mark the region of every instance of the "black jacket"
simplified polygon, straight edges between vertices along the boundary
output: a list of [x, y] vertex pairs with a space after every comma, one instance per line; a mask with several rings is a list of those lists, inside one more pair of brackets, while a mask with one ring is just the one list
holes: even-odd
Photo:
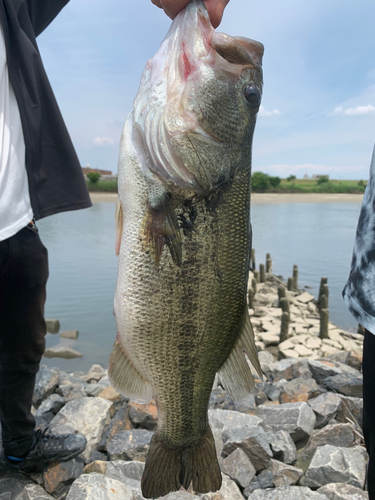
[[46, 74], [35, 39], [52, 21], [69, 0], [0, 0], [0, 21], [3, 28], [6, 46], [9, 77], [17, 100], [20, 113], [26, 150], [26, 163], [31, 203], [35, 218], [39, 219], [60, 212], [90, 207], [91, 203], [80, 164], [62, 117]]

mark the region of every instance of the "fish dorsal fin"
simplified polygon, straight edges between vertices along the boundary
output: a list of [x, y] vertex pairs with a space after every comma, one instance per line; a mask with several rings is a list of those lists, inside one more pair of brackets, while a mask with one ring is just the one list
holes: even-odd
[[233, 400], [238, 401], [242, 400], [251, 392], [254, 387], [254, 378], [252, 374], [245, 355], [245, 353], [261, 378], [262, 378], [262, 373], [255, 344], [254, 335], [247, 308], [247, 306], [244, 313], [244, 323], [242, 332], [226, 361], [219, 371], [219, 377], [223, 385]]
[[129, 359], [121, 347], [120, 343], [116, 339], [109, 361], [109, 370], [108, 375], [112, 386], [123, 395], [140, 403], [148, 403], [152, 398], [152, 389], [149, 383], [144, 380]]
[[115, 247], [115, 253], [117, 257], [118, 255], [120, 250], [122, 233], [123, 227], [123, 213], [121, 203], [119, 199], [118, 200], [116, 204], [115, 215], [116, 238]]

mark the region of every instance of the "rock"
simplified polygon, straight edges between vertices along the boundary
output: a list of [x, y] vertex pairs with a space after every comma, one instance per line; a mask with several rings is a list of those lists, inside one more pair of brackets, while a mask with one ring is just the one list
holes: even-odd
[[256, 474], [256, 470], [245, 452], [242, 449], [238, 448], [227, 457], [221, 461], [221, 470], [230, 477], [240, 486], [243, 488], [247, 487]]
[[133, 401], [129, 401], [128, 405], [129, 411], [129, 415], [130, 419], [134, 425], [138, 426], [139, 425], [149, 430], [155, 430], [157, 425], [157, 409], [154, 400], [147, 404], [140, 404]]
[[362, 394], [363, 379], [361, 374], [356, 375], [349, 373], [344, 373], [329, 377], [328, 377], [323, 380], [323, 384], [328, 390], [338, 392], [342, 394], [347, 396], [361, 398]]
[[285, 486], [287, 487], [282, 487], [271, 490], [256, 490], [249, 498], [249, 500], [329, 500], [327, 496], [313, 491], [306, 487], [290, 486]]
[[313, 377], [317, 383], [321, 385], [324, 379], [331, 376], [337, 375], [342, 373], [342, 371], [336, 367], [333, 363], [328, 361], [314, 360], [308, 360], [308, 365]]
[[270, 364], [270, 375], [273, 381], [276, 382], [282, 379], [291, 380], [295, 378], [302, 377], [311, 378], [311, 373], [308, 367], [308, 363], [306, 359], [283, 359], [283, 360]]
[[108, 461], [108, 458], [106, 454], [97, 450], [93, 450], [90, 455], [89, 461], [91, 462], [98, 461]]
[[319, 349], [321, 346], [322, 342], [320, 338], [318, 337], [309, 337], [306, 341], [306, 347], [310, 349]]
[[83, 384], [75, 384], [74, 386], [66, 384], [62, 384], [56, 389], [56, 393], [63, 397], [65, 401], [66, 402], [67, 402], [82, 398], [87, 397], [87, 393]]
[[340, 396], [336, 394], [328, 392], [329, 393], [322, 394], [315, 398], [309, 400], [308, 403], [313, 410], [316, 416], [316, 421], [315, 428], [321, 428], [328, 424], [331, 419], [336, 417], [342, 405], [342, 400]]
[[234, 410], [240, 412], [244, 414], [251, 414], [256, 406], [255, 398], [253, 394], [249, 394], [244, 400], [240, 401], [236, 401], [232, 404], [234, 404]]
[[107, 451], [110, 460], [133, 460], [144, 461], [146, 457], [153, 432], [141, 429], [135, 429], [131, 431], [122, 431], [114, 436], [107, 444]]
[[245, 488], [244, 493], [245, 497], [247, 497], [253, 492], [256, 490], [260, 490], [264, 489], [273, 488], [273, 475], [271, 471], [270, 470], [266, 470], [262, 472], [257, 476], [256, 476], [247, 488]]
[[133, 496], [131, 490], [127, 485], [98, 473], [94, 473], [90, 474], [82, 474], [73, 484], [65, 500], [96, 500], [100, 499], [107, 500], [133, 500]]
[[312, 301], [314, 300], [314, 296], [307, 292], [304, 292], [299, 295], [296, 296], [296, 301], [297, 301], [303, 304], [307, 304]]
[[51, 395], [56, 388], [59, 382], [59, 370], [56, 368], [50, 368], [44, 365], [41, 365], [37, 373], [33, 397], [33, 403], [37, 408], [45, 398]]
[[268, 332], [262, 332], [258, 334], [259, 339], [264, 343], [266, 347], [269, 346], [277, 346], [280, 342], [280, 336], [275, 333], [270, 332], [266, 331]]
[[267, 435], [261, 427], [257, 426], [250, 428], [246, 427], [231, 429], [226, 428], [223, 433], [223, 440], [224, 444], [223, 451], [223, 455], [229, 455], [238, 448], [240, 448], [246, 453], [256, 470], [259, 471], [267, 468], [273, 455], [267, 439]]
[[363, 351], [359, 349], [355, 350], [353, 350], [349, 351], [347, 360], [347, 364], [352, 367], [359, 371], [362, 369], [362, 365]]
[[279, 430], [283, 430], [287, 431], [295, 442], [310, 436], [314, 428], [316, 419], [314, 412], [306, 402], [298, 402], [296, 403], [287, 403], [276, 406], [268, 406], [264, 405], [260, 406], [256, 409], [256, 415], [262, 419], [266, 424], [269, 427], [275, 432]]
[[338, 422], [342, 422], [346, 423], [348, 418], [356, 422], [361, 429], [362, 427], [363, 403], [363, 399], [361, 398], [351, 397], [340, 395], [342, 403], [342, 405], [339, 410], [337, 414], [336, 419]]
[[57, 464], [53, 464], [46, 469], [43, 475], [45, 490], [56, 498], [64, 498], [68, 492], [73, 481], [83, 473], [84, 465], [83, 459], [76, 458], [65, 462], [61, 462]]
[[110, 410], [112, 403], [101, 398], [90, 398], [86, 397], [80, 399], [68, 402], [53, 419], [50, 426], [51, 432], [57, 434], [73, 432], [77, 431], [85, 436], [87, 440], [87, 447], [82, 456], [88, 461], [92, 452], [99, 443], [104, 427], [109, 420]]
[[[222, 474], [222, 486], [218, 492], [202, 494], [198, 496], [202, 500], [244, 500], [240, 490], [235, 482], [230, 479], [226, 474]], [[166, 500], [166, 497], [162, 500]], [[190, 500], [191, 496], [190, 498], [186, 500]]]
[[52, 496], [47, 493], [41, 486], [34, 483], [20, 474], [16, 473], [2, 472], [0, 478], [0, 500], [54, 500]]
[[283, 430], [275, 432], [268, 432], [267, 436], [271, 449], [273, 453], [273, 458], [287, 464], [292, 464], [296, 461], [297, 457], [297, 452], [295, 444], [291, 437], [289, 433]]
[[[88, 383], [83, 386], [83, 388], [87, 396], [91, 397], [95, 397], [100, 396], [100, 395], [103, 391], [103, 387], [99, 384], [95, 383]], [[120, 396], [118, 392], [117, 394], [117, 398], [118, 400]], [[108, 398], [102, 398], [104, 399], [111, 400]], [[106, 390], [108, 389], [104, 389], [104, 391]]]
[[64, 398], [57, 394], [51, 394], [47, 399], [42, 402], [38, 408], [35, 413], [35, 416], [42, 416], [43, 414], [51, 412], [53, 415], [57, 414], [60, 409], [65, 405], [65, 401]]
[[95, 383], [99, 382], [102, 378], [104, 376], [107, 374], [107, 370], [104, 369], [101, 365], [97, 364], [93, 364], [89, 370], [84, 376], [84, 380], [89, 383], [95, 382], [93, 383]]
[[[113, 402], [119, 400], [121, 396], [113, 387], [107, 387], [104, 389], [101, 388], [99, 393], [98, 396], [99, 397]], [[100, 384], [99, 387], [101, 387]]]
[[352, 424], [340, 424], [328, 425], [322, 429], [314, 432], [305, 448], [298, 453], [298, 460], [297, 465], [305, 471], [317, 448], [328, 444], [337, 447], [341, 447], [348, 448], [352, 446], [356, 443], [356, 436]]
[[318, 489], [317, 492], [325, 495], [331, 500], [369, 500], [368, 492], [356, 487], [347, 484], [339, 483], [331, 483]]
[[71, 339], [75, 340], [77, 339], [79, 335], [79, 331], [77, 330], [71, 330], [69, 331], [65, 331], [60, 333], [60, 337], [63, 338]]
[[[222, 387], [219, 386], [211, 392], [209, 407], [211, 409], [215, 409], [234, 410], [235, 403], [233, 401]], [[253, 402], [253, 408], [255, 405], [255, 400], [252, 394], [247, 397], [251, 398], [250, 401]]]
[[181, 491], [171, 493], [165, 496], [160, 498], [160, 500], [199, 500], [202, 498], [198, 496], [197, 496], [181, 490]]
[[99, 442], [98, 449], [100, 451], [106, 451], [106, 446], [108, 441], [115, 435], [122, 431], [128, 431], [132, 430], [132, 426], [129, 418], [127, 404], [124, 406], [120, 407], [115, 414], [107, 428], [103, 431], [100, 443]]
[[49, 358], [55, 358], [72, 359], [82, 357], [82, 354], [75, 350], [67, 346], [59, 345], [46, 349], [43, 355], [44, 357]]
[[223, 410], [209, 410], [208, 413], [209, 423], [211, 428], [222, 429], [235, 429], [241, 427], [253, 427], [259, 425], [262, 421], [262, 419], [256, 416], [252, 415], [248, 415], [241, 413], [237, 411]]
[[297, 483], [303, 474], [303, 472], [301, 469], [288, 465], [276, 460], [272, 459], [270, 464], [268, 470], [272, 472], [273, 480], [273, 485], [276, 487], [288, 486], [297, 484]]
[[105, 461], [96, 460], [91, 463], [87, 464], [84, 468], [84, 473], [89, 474], [94, 472], [102, 474], [106, 474], [107, 467], [109, 462]]
[[321, 390], [313, 378], [297, 378], [290, 381], [284, 382], [278, 381], [275, 386], [279, 389], [280, 393], [279, 399], [280, 403], [292, 403], [300, 401], [306, 401], [311, 398], [318, 396], [321, 392]]
[[363, 488], [365, 480], [365, 473], [366, 467], [365, 452], [363, 448], [359, 446], [351, 448], [342, 448], [327, 444], [324, 446], [318, 447], [308, 468], [305, 475], [301, 480], [301, 484], [305, 486], [318, 487], [334, 482], [340, 482]]
[[141, 481], [141, 480], [145, 465], [144, 462], [134, 461], [126, 461], [119, 460], [113, 461], [107, 463], [105, 475], [108, 477], [122, 481], [125, 481], [125, 478], [132, 479], [137, 481]]
[[52, 334], [58, 334], [59, 332], [60, 327], [60, 323], [58, 319], [45, 319], [46, 323], [46, 327], [47, 331], [48, 332]]

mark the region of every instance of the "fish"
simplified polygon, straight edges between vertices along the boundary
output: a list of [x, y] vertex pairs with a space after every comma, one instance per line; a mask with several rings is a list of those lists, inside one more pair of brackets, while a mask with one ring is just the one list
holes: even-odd
[[247, 305], [247, 288], [251, 247], [250, 198], [252, 139], [262, 93], [262, 67], [263, 45], [251, 39], [231, 36], [214, 31], [203, 0], [193, 0], [176, 17], [156, 54], [146, 64], [132, 110], [125, 122], [119, 149], [118, 180], [118, 201], [116, 209], [116, 252], [118, 256], [118, 275], [114, 301], [117, 335], [109, 363], [109, 376], [114, 389], [143, 404], [154, 398], [158, 412], [158, 424], [151, 440], [141, 484], [144, 498], [158, 498], [183, 487], [201, 493], [220, 490], [222, 480], [213, 435], [208, 422], [208, 404], [216, 373], [233, 400], [242, 400], [254, 388], [254, 379], [249, 364], [262, 376]]

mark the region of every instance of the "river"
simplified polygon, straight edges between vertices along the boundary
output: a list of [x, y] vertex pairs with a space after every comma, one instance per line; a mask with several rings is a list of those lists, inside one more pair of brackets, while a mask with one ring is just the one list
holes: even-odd
[[[115, 231], [114, 224], [114, 203], [98, 202], [91, 209], [60, 214], [38, 222], [41, 237], [49, 252], [50, 274], [47, 290], [46, 317], [59, 318], [61, 325], [61, 331], [75, 329], [80, 331], [78, 341], [61, 339], [61, 343], [72, 346], [83, 354], [82, 358], [72, 360], [50, 359], [43, 358], [43, 363], [70, 371], [87, 370], [94, 362], [106, 367], [116, 334], [116, 327], [112, 312], [113, 297], [117, 273], [117, 260], [114, 254]], [[346, 308], [341, 296], [341, 291], [348, 276], [356, 226], [360, 209], [360, 196], [357, 202], [346, 203], [282, 202], [277, 201], [254, 203], [252, 207], [253, 245], [255, 249], [257, 266], [265, 260], [266, 252], [271, 253], [274, 273], [287, 278], [292, 275], [293, 264], [297, 264], [299, 269], [299, 287], [305, 287], [316, 296], [322, 275], [328, 277], [330, 320], [342, 328], [356, 330], [356, 323]], [[59, 336], [47, 334], [47, 347], [59, 343]]]

